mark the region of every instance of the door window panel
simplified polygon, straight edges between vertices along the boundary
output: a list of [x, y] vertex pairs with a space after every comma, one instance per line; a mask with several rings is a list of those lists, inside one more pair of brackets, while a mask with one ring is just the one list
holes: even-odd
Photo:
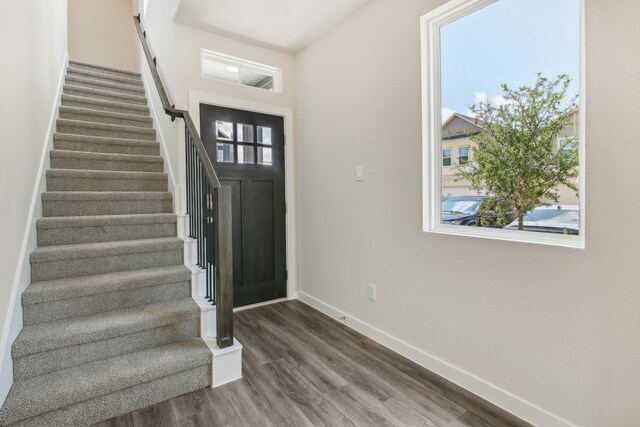
[[233, 144], [221, 143], [217, 143], [216, 154], [216, 158], [217, 162], [226, 163], [234, 163], [234, 148]]
[[268, 145], [272, 145], [272, 131], [271, 127], [269, 127], [257, 126], [257, 142], [260, 144]]
[[252, 143], [254, 142], [254, 133], [253, 126], [248, 124], [244, 124], [238, 123], [237, 128], [237, 142]]
[[220, 121], [216, 121], [216, 139], [226, 141], [233, 141], [234, 137], [234, 133], [233, 130], [234, 124], [231, 122]]
[[254, 150], [252, 146], [238, 145], [238, 164], [255, 164]]
[[272, 165], [272, 148], [258, 147], [258, 164], [263, 165]]

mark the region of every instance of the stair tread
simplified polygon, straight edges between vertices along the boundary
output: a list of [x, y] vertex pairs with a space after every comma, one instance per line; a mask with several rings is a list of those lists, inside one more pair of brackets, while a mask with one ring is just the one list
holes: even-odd
[[168, 175], [163, 172], [149, 172], [127, 171], [81, 170], [83, 169], [48, 169], [46, 172], [46, 178], [68, 178], [72, 177], [76, 178], [93, 179], [124, 179], [147, 180], [164, 180], [168, 179]]
[[168, 222], [175, 223], [177, 219], [177, 215], [172, 213], [152, 213], [148, 214], [134, 214], [112, 215], [86, 216], [74, 216], [41, 218], [37, 220], [37, 226], [38, 230], [44, 229], [95, 226], [123, 225], [128, 224], [149, 224], [164, 223]]
[[107, 161], [139, 162], [152, 163], [163, 163], [164, 161], [160, 155], [142, 155], [132, 154], [110, 153], [93, 152], [72, 150], [52, 149], [49, 154], [53, 157], [66, 158], [83, 159]]
[[[95, 129], [111, 131], [121, 131], [146, 134], [155, 136], [155, 129], [136, 126], [112, 124], [69, 119], [57, 119], [57, 125], [65, 125], [72, 126]], [[58, 133], [64, 133], [63, 131]]]
[[12, 352], [13, 357], [19, 357], [31, 354], [93, 342], [144, 330], [168, 324], [176, 323], [195, 318], [200, 317], [200, 309], [193, 299], [188, 296], [179, 300], [170, 301], [144, 305], [52, 322], [25, 326], [13, 343]]
[[56, 132], [53, 136], [54, 141], [90, 142], [102, 143], [106, 144], [127, 145], [138, 146], [159, 147], [159, 142], [155, 141], [110, 137], [72, 134]]
[[166, 284], [181, 281], [189, 281], [191, 277], [191, 272], [189, 268], [183, 265], [170, 266], [119, 272], [90, 276], [34, 282], [29, 285], [22, 295], [22, 305], [28, 305], [101, 294], [162, 284]]
[[32, 378], [15, 382], [3, 406], [0, 424], [18, 421], [133, 386], [211, 363], [211, 352], [201, 338], [191, 339], [106, 359]]
[[76, 201], [81, 200], [85, 201], [94, 200], [141, 200], [172, 199], [172, 194], [169, 192], [145, 191], [133, 191], [129, 192], [119, 191], [47, 191], [42, 193], [42, 201]]
[[30, 258], [32, 263], [57, 261], [71, 258], [75, 259], [80, 258], [87, 258], [135, 253], [155, 252], [160, 249], [163, 250], [182, 249], [183, 245], [183, 240], [177, 237], [160, 237], [162, 238], [142, 239], [116, 241], [85, 243], [65, 245], [57, 245], [38, 247], [31, 252]]
[[128, 84], [132, 85], [143, 86], [142, 78], [136, 78], [133, 76], [124, 76], [126, 75], [118, 76], [102, 72], [101, 73], [99, 69], [91, 70], [81, 68], [71, 65], [67, 69], [67, 75], [71, 75], [86, 76], [96, 79], [100, 79], [112, 81], [119, 81]]
[[[126, 109], [127, 110], [137, 110], [142, 111], [146, 114], [149, 114], [149, 107], [144, 105], [105, 100], [77, 95], [63, 94], [61, 98], [62, 102], [72, 102], [87, 104], [92, 104], [98, 106], [102, 106]], [[94, 110], [97, 111], [103, 111], [101, 110]]]
[[84, 92], [84, 93], [102, 96], [112, 97], [140, 102], [146, 105], [147, 100], [145, 96], [122, 93], [99, 89], [65, 83], [63, 86], [63, 93], [67, 93], [67, 91], [72, 90], [79, 92]]
[[131, 91], [133, 93], [144, 94], [145, 92], [144, 88], [139, 85], [131, 85], [124, 83], [114, 82], [116, 81], [110, 82], [106, 81], [92, 78], [84, 76], [72, 75], [67, 74], [65, 81], [70, 84], [81, 85], [90, 85], [89, 87], [95, 86], [98, 87], [102, 87], [112, 89]]
[[104, 117], [124, 120], [145, 122], [152, 123], [152, 118], [147, 114], [140, 114], [120, 113], [98, 110], [79, 107], [67, 106], [63, 105], [58, 108], [61, 113], [66, 113], [86, 115], [91, 116]]
[[109, 67], [98, 65], [82, 62], [80, 61], [70, 60], [69, 63], [70, 66], [74, 66], [85, 67], [94, 69], [110, 71], [132, 76], [136, 78], [141, 78], [141, 73], [133, 72], [126, 70], [117, 69]]

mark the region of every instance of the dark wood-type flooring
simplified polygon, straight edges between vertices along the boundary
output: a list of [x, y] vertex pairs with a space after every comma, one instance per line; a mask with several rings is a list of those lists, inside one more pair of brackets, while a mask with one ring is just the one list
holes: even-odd
[[101, 427], [112, 426], [435, 426], [499, 426], [528, 425], [515, 417], [354, 331], [337, 321], [295, 300], [241, 311], [235, 314], [235, 335], [243, 345], [243, 379], [213, 389], [207, 388], [96, 424]]

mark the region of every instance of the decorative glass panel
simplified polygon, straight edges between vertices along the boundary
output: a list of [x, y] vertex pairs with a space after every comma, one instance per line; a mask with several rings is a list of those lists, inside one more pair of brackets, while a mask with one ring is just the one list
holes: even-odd
[[254, 138], [253, 125], [243, 124], [238, 123], [237, 128], [237, 142], [254, 143]]
[[233, 123], [231, 122], [220, 121], [216, 121], [216, 139], [226, 141], [233, 141], [234, 137], [233, 127]]
[[260, 144], [268, 145], [272, 145], [272, 136], [271, 138], [272, 131], [271, 127], [269, 127], [257, 126], [257, 142]]
[[217, 154], [216, 156], [217, 162], [226, 163], [234, 163], [234, 148], [233, 144], [219, 143], [216, 144], [217, 148]]
[[270, 148], [258, 147], [258, 164], [263, 165], [272, 165], [272, 149]]
[[238, 164], [254, 164], [255, 162], [254, 154], [254, 150], [252, 146], [238, 145]]

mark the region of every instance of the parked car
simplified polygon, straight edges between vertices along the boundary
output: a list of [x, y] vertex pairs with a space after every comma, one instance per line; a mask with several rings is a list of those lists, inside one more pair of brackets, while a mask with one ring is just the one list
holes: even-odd
[[[523, 227], [525, 231], [543, 232], [561, 234], [578, 235], [579, 231], [580, 215], [579, 206], [575, 205], [553, 205], [549, 206], [542, 206], [534, 209], [525, 215], [523, 223]], [[516, 219], [507, 226], [506, 229], [518, 230], [518, 220]]]
[[468, 226], [477, 224], [479, 217], [479, 210], [480, 204], [485, 197], [486, 196], [463, 196], [459, 197], [452, 197], [448, 198], [442, 202], [441, 220], [443, 224], [466, 225]]

